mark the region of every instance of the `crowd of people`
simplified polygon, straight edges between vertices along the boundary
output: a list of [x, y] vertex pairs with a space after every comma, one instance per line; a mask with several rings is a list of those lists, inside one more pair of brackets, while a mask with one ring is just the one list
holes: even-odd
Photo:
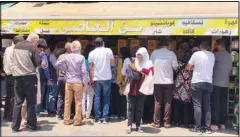
[[58, 120], [63, 120], [63, 125], [69, 125], [80, 126], [83, 120], [91, 118], [92, 110], [93, 105], [95, 122], [106, 124], [110, 122], [110, 115], [114, 114], [119, 118], [127, 121], [126, 133], [129, 134], [133, 131], [133, 124], [136, 124], [136, 131], [140, 132], [144, 132], [141, 125], [143, 116], [145, 99], [149, 95], [153, 95], [154, 99], [154, 109], [152, 126], [159, 129], [162, 125], [166, 128], [170, 128], [172, 125], [190, 128], [190, 131], [198, 134], [207, 133], [211, 133], [212, 130], [225, 129], [227, 113], [227, 101], [229, 78], [232, 60], [231, 56], [226, 49], [226, 42], [222, 39], [217, 40], [217, 51], [213, 53], [209, 51], [210, 43], [206, 40], [202, 40], [199, 46], [193, 44], [187, 41], [180, 42], [177, 52], [170, 51], [174, 40], [169, 38], [165, 38], [160, 41], [157, 49], [150, 55], [145, 47], [124, 47], [120, 49], [120, 55], [114, 54], [111, 49], [106, 47], [104, 41], [101, 37], [96, 38], [92, 45], [87, 45], [83, 53], [81, 51], [81, 43], [77, 40], [65, 43], [65, 48], [50, 48], [50, 53], [48, 43], [36, 34], [32, 32], [25, 41], [22, 36], [18, 35], [13, 38], [12, 45], [7, 47], [4, 53], [2, 75], [6, 79], [7, 95], [5, 104], [4, 119], [12, 122], [12, 128], [13, 132], [19, 132], [20, 127], [24, 126], [31, 130], [38, 130], [37, 117], [41, 117], [41, 112], [47, 112], [49, 116], [57, 116]]

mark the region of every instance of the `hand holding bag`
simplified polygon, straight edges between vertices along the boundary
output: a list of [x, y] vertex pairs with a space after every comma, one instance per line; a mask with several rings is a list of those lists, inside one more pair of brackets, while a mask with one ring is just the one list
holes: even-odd
[[149, 74], [150, 75], [145, 75], [145, 78], [143, 82], [139, 91], [140, 92], [145, 95], [153, 95], [154, 89], [154, 79], [151, 71]]

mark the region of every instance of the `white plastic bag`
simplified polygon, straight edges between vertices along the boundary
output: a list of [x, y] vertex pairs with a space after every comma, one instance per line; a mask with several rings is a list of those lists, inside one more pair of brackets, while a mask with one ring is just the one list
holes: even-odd
[[146, 95], [153, 95], [154, 91], [154, 79], [151, 71], [149, 74], [150, 75], [145, 75], [145, 78], [143, 82], [139, 91], [143, 94]]
[[128, 95], [130, 91], [130, 81], [126, 86], [124, 91], [124, 95]]

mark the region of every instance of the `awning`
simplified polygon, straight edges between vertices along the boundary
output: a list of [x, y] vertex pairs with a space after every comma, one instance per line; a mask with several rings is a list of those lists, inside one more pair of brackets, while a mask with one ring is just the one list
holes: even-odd
[[15, 2], [1, 2], [1, 12], [14, 5], [15, 4], [17, 3]]
[[238, 2], [93, 2], [85, 3], [81, 2], [77, 3], [52, 3], [54, 4], [27, 2], [22, 2], [12, 7], [5, 10], [2, 14], [2, 34], [13, 33], [27, 34], [32, 32], [36, 32], [42, 34], [52, 34], [97, 35], [209, 35], [232, 36], [238, 35]]

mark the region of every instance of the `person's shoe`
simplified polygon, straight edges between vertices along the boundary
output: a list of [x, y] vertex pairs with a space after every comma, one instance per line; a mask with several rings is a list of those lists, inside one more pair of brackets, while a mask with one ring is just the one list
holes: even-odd
[[59, 115], [57, 115], [57, 119], [59, 120], [63, 120], [63, 116]]
[[95, 119], [95, 123], [100, 124], [102, 123], [102, 121], [98, 119]]
[[90, 115], [86, 115], [86, 119], [90, 119]]
[[150, 125], [155, 128], [160, 128], [160, 125], [153, 123]]
[[103, 122], [103, 124], [108, 124], [110, 122], [106, 119], [104, 119]]
[[12, 133], [17, 133], [21, 131], [18, 129], [12, 129]]
[[170, 128], [172, 126], [170, 124], [164, 123], [164, 127], [166, 128]]
[[126, 130], [127, 135], [128, 134], [131, 134], [132, 130], [131, 126], [128, 126]]
[[217, 131], [218, 130], [218, 126], [216, 125], [211, 125], [211, 130], [213, 131]]
[[207, 134], [211, 134], [212, 132], [213, 131], [209, 128], [205, 130], [206, 135]]
[[37, 127], [32, 127], [28, 125], [26, 125], [26, 128], [31, 131], [35, 131], [40, 130], [40, 127], [35, 126]]
[[191, 132], [198, 135], [202, 135], [202, 133], [199, 129], [193, 128], [189, 130]]
[[41, 113], [36, 113], [36, 116], [39, 117], [41, 116]]
[[137, 132], [142, 133], [144, 133], [143, 129], [141, 128], [143, 127], [138, 127], [137, 130]]
[[220, 125], [220, 127], [223, 131], [224, 130], [226, 129], [225, 125]]
[[64, 121], [63, 124], [65, 125], [69, 125], [72, 124], [68, 121]]

